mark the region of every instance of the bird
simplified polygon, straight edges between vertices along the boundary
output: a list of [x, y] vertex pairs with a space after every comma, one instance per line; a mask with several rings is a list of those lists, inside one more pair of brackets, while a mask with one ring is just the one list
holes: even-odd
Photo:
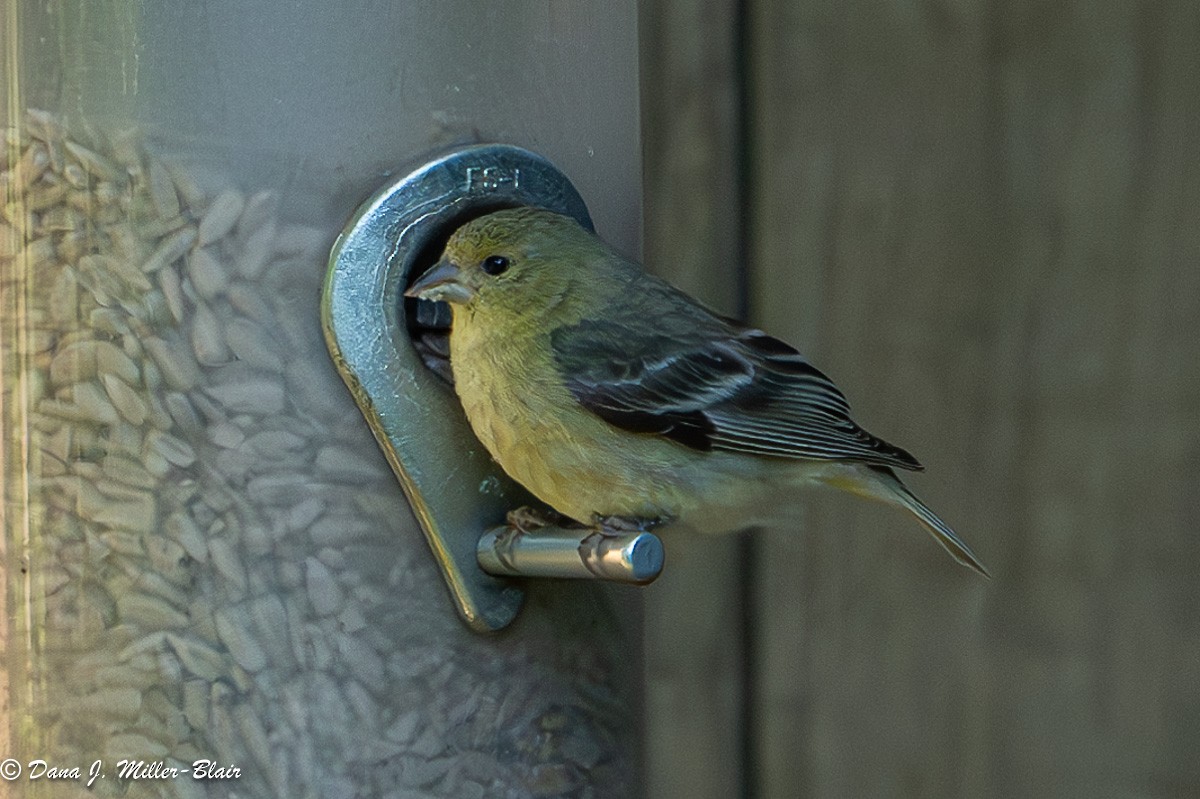
[[579, 523], [604, 530], [645, 529], [657, 524], [704, 533], [729, 532], [773, 521], [790, 496], [807, 486], [827, 486], [909, 511], [956, 561], [987, 577], [988, 572], [970, 547], [902, 482], [895, 471], [924, 468], [910, 453], [867, 432], [851, 419], [849, 403], [836, 385], [793, 347], [761, 330], [724, 317], [622, 255], [572, 218], [541, 208], [521, 207], [490, 212], [464, 223], [450, 235], [439, 260], [407, 287], [406, 296], [450, 304], [449, 358], [455, 389], [472, 431], [502, 469], [552, 510]]

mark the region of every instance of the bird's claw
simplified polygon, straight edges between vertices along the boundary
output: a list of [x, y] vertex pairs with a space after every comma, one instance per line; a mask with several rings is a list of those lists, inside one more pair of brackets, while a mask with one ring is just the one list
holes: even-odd
[[662, 523], [663, 520], [659, 519], [617, 516], [602, 516], [594, 513], [590, 528], [603, 535], [610, 536], [623, 535], [634, 533], [647, 532]]
[[554, 511], [540, 509], [529, 506], [523, 506], [507, 513], [506, 518], [507, 526], [511, 529], [524, 533], [529, 533], [544, 527], [560, 524], [562, 517]]

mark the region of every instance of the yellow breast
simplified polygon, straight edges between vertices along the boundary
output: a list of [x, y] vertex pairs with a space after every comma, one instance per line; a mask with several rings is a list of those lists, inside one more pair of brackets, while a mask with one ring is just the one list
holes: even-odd
[[563, 383], [554, 364], [547, 334], [538, 331], [524, 338], [496, 340], [484, 324], [460, 324], [457, 318], [451, 338], [451, 361], [459, 397], [476, 436], [507, 473], [545, 503], [576, 520], [588, 522], [594, 514], [651, 518], [677, 515], [685, 498], [668, 460], [680, 457], [682, 448], [650, 436], [640, 436], [613, 427], [579, 405]]

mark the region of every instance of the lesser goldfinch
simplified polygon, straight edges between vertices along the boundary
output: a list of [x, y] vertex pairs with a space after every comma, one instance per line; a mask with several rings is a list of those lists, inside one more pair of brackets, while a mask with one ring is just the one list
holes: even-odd
[[791, 346], [757, 329], [726, 320], [623, 256], [568, 217], [538, 209], [522, 208], [491, 213], [468, 222], [451, 235], [440, 260], [408, 289], [408, 296], [451, 303], [450, 359], [456, 390], [474, 433], [498, 463], [514, 479], [556, 511], [581, 523], [600, 524], [609, 519], [661, 522], [712, 533], [740, 529], [770, 518], [797, 486], [820, 483], [907, 509], [956, 560], [984, 575], [988, 574], [969, 547], [901, 482], [892, 469], [922, 469], [913, 455], [866, 432], [849, 417], [849, 405], [840, 390]]

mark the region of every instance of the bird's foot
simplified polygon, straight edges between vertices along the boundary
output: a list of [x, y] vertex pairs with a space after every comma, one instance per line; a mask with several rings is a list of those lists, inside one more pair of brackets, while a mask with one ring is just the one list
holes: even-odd
[[509, 528], [523, 533], [529, 533], [548, 526], [561, 525], [562, 517], [553, 510], [536, 508], [529, 506], [523, 506], [507, 513], [506, 521]]
[[607, 536], [624, 535], [632, 533], [646, 532], [663, 523], [664, 519], [656, 518], [644, 518], [594, 514], [589, 528]]

